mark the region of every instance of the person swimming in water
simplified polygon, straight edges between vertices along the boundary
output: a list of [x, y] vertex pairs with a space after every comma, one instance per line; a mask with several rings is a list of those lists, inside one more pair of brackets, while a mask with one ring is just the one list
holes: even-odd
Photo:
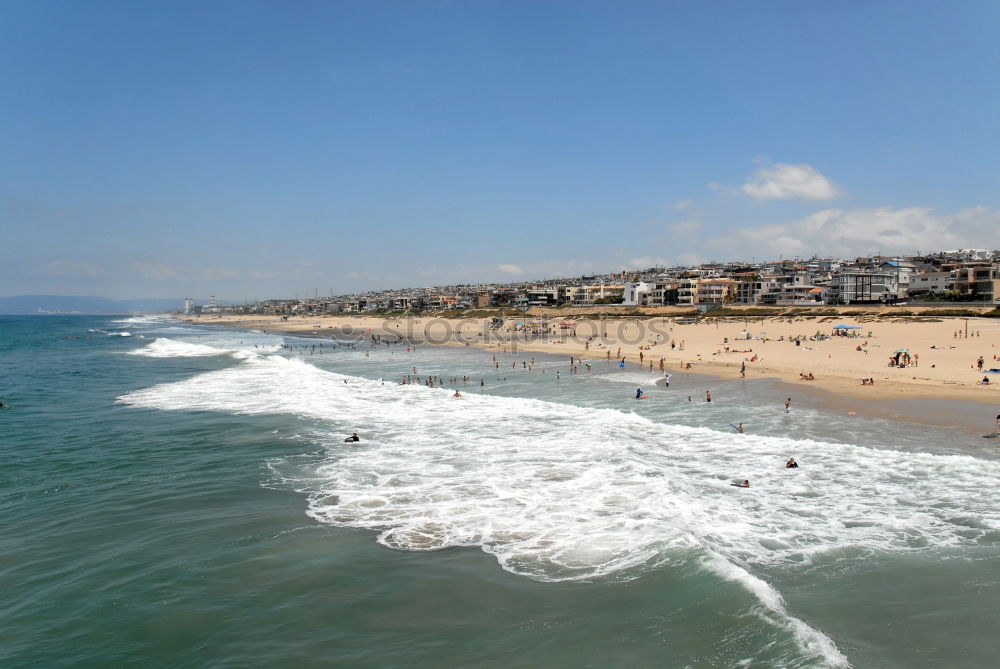
[[635, 398], [640, 400], [641, 396], [642, 398], [643, 392], [641, 388], [637, 388]]
[[743, 423], [739, 423], [736, 429], [737, 432], [741, 434], [745, 434], [745, 429]]
[[350, 436], [343, 441], [347, 442], [359, 442], [360, 440], [357, 433], [355, 432]]
[[751, 483], [747, 480], [745, 480], [741, 483], [736, 483], [730, 484], [736, 487], [749, 488]]
[[456, 390], [453, 396], [455, 398], [462, 398], [462, 396], [460, 392]]
[[797, 462], [795, 461], [794, 457], [790, 457], [785, 466], [787, 468], [798, 468], [799, 466]]

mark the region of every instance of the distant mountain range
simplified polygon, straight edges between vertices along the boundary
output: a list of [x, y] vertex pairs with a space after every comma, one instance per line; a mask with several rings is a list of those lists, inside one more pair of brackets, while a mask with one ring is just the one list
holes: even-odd
[[22, 295], [10, 297], [0, 297], [0, 314], [33, 314], [44, 313], [67, 314], [126, 314], [132, 312], [160, 312], [183, 309], [184, 299], [178, 298], [115, 300], [103, 297], [89, 296], [45, 295]]

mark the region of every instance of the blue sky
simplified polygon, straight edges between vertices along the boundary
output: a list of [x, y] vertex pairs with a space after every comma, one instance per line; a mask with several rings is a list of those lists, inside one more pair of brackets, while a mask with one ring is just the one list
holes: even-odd
[[878, 2], [65, 2], [13, 1], [0, 4], [0, 295], [46, 293], [141, 297], [263, 298], [464, 281], [520, 280], [679, 262], [998, 246], [1000, 175], [1000, 2]]

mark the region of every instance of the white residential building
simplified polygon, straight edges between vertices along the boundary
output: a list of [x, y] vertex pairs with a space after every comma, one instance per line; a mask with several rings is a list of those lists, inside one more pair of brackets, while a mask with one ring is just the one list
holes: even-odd
[[624, 298], [622, 304], [626, 306], [638, 306], [645, 303], [645, 298], [655, 287], [651, 284], [641, 281], [640, 282], [628, 283], [624, 283], [624, 290], [623, 294]]

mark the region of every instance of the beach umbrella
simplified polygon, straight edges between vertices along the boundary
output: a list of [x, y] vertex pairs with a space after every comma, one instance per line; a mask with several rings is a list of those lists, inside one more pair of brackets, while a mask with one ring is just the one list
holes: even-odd
[[841, 325], [837, 325], [832, 329], [861, 329], [861, 326], [855, 326], [843, 324], [839, 324]]

